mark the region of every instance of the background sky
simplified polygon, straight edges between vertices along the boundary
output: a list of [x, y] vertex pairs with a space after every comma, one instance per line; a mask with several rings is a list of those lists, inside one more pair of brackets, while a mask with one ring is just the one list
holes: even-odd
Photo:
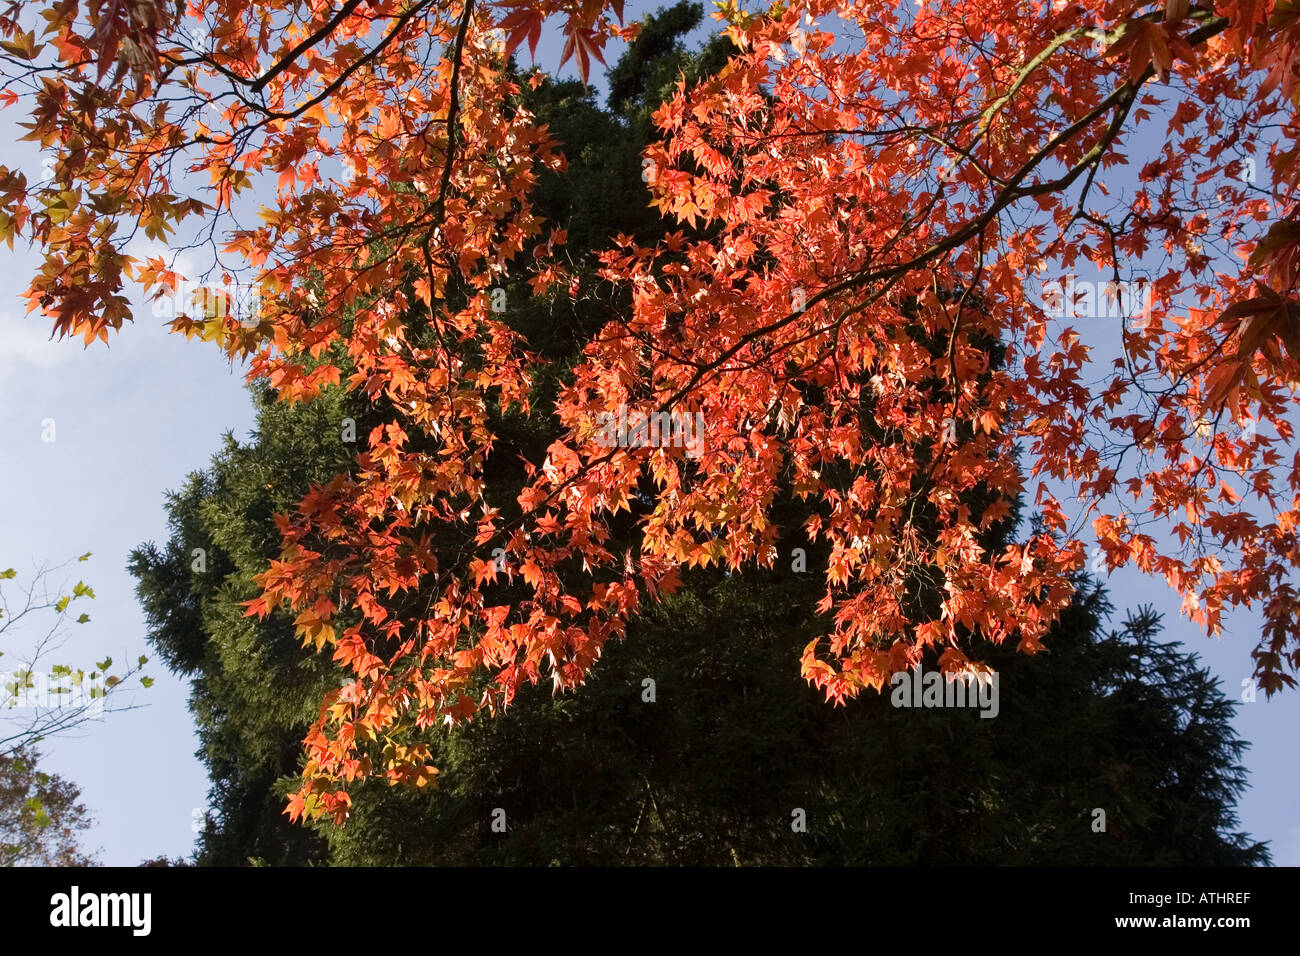
[[[36, 257], [19, 246], [14, 253], [0, 247], [0, 444], [0, 568], [14, 566], [25, 581], [36, 563], [59, 562], [92, 551], [91, 561], [68, 568], [69, 585], [81, 576], [98, 594], [86, 609], [93, 620], [78, 629], [60, 658], [88, 662], [108, 655], [125, 662], [147, 652], [145, 625], [126, 566], [129, 551], [144, 541], [167, 539], [163, 497], [192, 471], [205, 466], [226, 430], [245, 439], [254, 421], [242, 376], [214, 348], [168, 334], [150, 308], [140, 305], [135, 322], [105, 346], [49, 341], [48, 320], [24, 315], [25, 303], [17, 298], [36, 266]], [[206, 809], [207, 776], [194, 754], [199, 744], [186, 706], [188, 686], [151, 662], [146, 671], [157, 683], [132, 695], [142, 708], [91, 723], [76, 737], [46, 742], [46, 768], [76, 782], [97, 822], [86, 841], [110, 865], [131, 865], [160, 854], [187, 856], [193, 847], [195, 813]], [[1300, 692], [1286, 692], [1273, 699], [1240, 704], [1233, 725], [1252, 745], [1245, 758], [1252, 785], [1239, 804], [1242, 829], [1271, 843], [1275, 863], [1300, 866], [1300, 763], [1295, 734], [1300, 724]], [[1219, 676], [1228, 695], [1239, 699], [1261, 623], [1257, 614], [1229, 615], [1224, 640], [1214, 641], [1179, 616], [1179, 600], [1163, 583], [1125, 568], [1109, 580], [1117, 626], [1127, 609], [1146, 603], [1165, 613], [1165, 636], [1181, 639]], [[38, 173], [40, 155], [19, 142], [14, 109], [0, 113], [0, 164]], [[1114, 348], [1119, 332], [1116, 320], [1073, 323], [1102, 354]], [[538, 49], [538, 62], [546, 69], [558, 63], [559, 42], [547, 35]], [[46, 418], [55, 420], [55, 442], [41, 440]], [[629, 18], [659, 5], [629, 2]]]

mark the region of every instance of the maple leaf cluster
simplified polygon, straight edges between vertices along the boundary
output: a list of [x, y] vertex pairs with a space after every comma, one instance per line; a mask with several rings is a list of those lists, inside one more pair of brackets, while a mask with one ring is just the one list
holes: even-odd
[[[947, 672], [982, 670], [962, 649], [974, 634], [1037, 652], [1087, 558], [1086, 521], [1112, 569], [1129, 564], [1166, 578], [1212, 634], [1230, 606], [1262, 607], [1266, 630], [1253, 658], [1268, 692], [1295, 682], [1300, 458], [1282, 461], [1300, 375], [1295, 115], [1300, 6], [1289, 0], [877, 3], [811, 0], [749, 13], [723, 3], [717, 15], [738, 51], [719, 74], [674, 94], [653, 117], [660, 136], [644, 156], [654, 205], [682, 228], [649, 249], [618, 236], [601, 259], [601, 278], [626, 293], [631, 306], [594, 335], [551, 406], [532, 409], [538, 355], [492, 306], [492, 289], [526, 260], [536, 294], [558, 294], [573, 281], [556, 254], [564, 235], [541, 221], [529, 199], [540, 174], [564, 172], [562, 149], [526, 109], [506, 58], [556, 18], [584, 80], [608, 40], [635, 35], [618, 2], [527, 0], [494, 6], [450, 0], [354, 0], [338, 5], [190, 0], [183, 10], [143, 0], [93, 4], [13, 4], [0, 15], [4, 105], [28, 108], [27, 138], [57, 157], [48, 182], [0, 167], [0, 237], [34, 242], [44, 257], [26, 298], [62, 334], [103, 341], [132, 315], [127, 285], [173, 290], [180, 279], [164, 259], [126, 254], [136, 233], [164, 242], [192, 219], [219, 242], [219, 267], [249, 271], [263, 307], [254, 322], [182, 313], [172, 328], [213, 341], [292, 403], [337, 386], [362, 392], [383, 415], [350, 469], [279, 518], [284, 543], [248, 613], [290, 608], [303, 642], [330, 653], [353, 679], [323, 702], [290, 814], [347, 818], [350, 783], [373, 774], [418, 787], [436, 779], [421, 733], [507, 705], [524, 681], [576, 687], [641, 604], [675, 588], [688, 568], [771, 566], [788, 537], [772, 516], [781, 495], [804, 501], [803, 537], [824, 547], [825, 636], [806, 647], [801, 670], [835, 702], [875, 688], [933, 651]], [[1077, 329], [1056, 329], [1032, 288], [1083, 263], [1102, 273], [1153, 271], [1147, 315], [1122, 331], [1122, 354], [1100, 387]], [[513, 501], [493, 500], [486, 475], [503, 454], [493, 424], [505, 410], [552, 416], [561, 428]], [[620, 405], [704, 421], [701, 449], [600, 442], [596, 421]], [[984, 534], [1025, 495], [1042, 518], [1025, 540], [993, 550]], [[1165, 135], [1122, 203], [1105, 184], [1155, 123]], [[655, 489], [630, 548], [613, 531], [647, 486]], [[1242, 157], [1268, 148], [1272, 190], [1242, 180]], [[183, 28], [199, 21], [216, 41], [195, 51]], [[1163, 520], [1177, 548], [1151, 532]]]

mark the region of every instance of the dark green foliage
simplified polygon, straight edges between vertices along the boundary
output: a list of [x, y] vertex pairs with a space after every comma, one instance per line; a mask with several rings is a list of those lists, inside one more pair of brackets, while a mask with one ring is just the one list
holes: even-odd
[[650, 116], [660, 103], [669, 98], [680, 79], [685, 78], [688, 86], [698, 79], [717, 73], [736, 49], [729, 39], [718, 35], [710, 36], [698, 53], [686, 51], [682, 39], [702, 24], [704, 17], [703, 4], [679, 1], [674, 6], [660, 9], [643, 21], [640, 35], [608, 73], [609, 90], [608, 103], [612, 112], [629, 119], [640, 139], [648, 139], [651, 134]]
[[302, 738], [316, 713], [317, 700], [340, 677], [328, 658], [303, 651], [288, 615], [280, 610], [262, 622], [244, 616], [243, 602], [258, 594], [253, 579], [279, 551], [279, 535], [271, 515], [292, 509], [311, 483], [325, 481], [346, 468], [356, 448], [342, 441], [343, 420], [351, 409], [336, 392], [319, 401], [290, 409], [259, 393], [258, 431], [251, 444], [241, 445], [228, 435], [208, 472], [192, 475], [185, 489], [168, 497], [171, 536], [164, 549], [148, 544], [132, 553], [130, 569], [139, 581], [137, 589], [150, 626], [151, 643], [174, 671], [192, 678], [191, 706], [203, 745], [200, 755], [213, 779], [212, 802], [221, 825], [203, 834], [200, 848], [205, 862], [236, 865], [252, 855], [290, 864], [318, 857], [320, 842], [307, 831], [287, 825], [275, 783], [298, 769]]
[[[1051, 652], [1032, 659], [1009, 648], [981, 648], [999, 670], [999, 715], [986, 720], [975, 709], [896, 709], [887, 691], [832, 709], [797, 674], [797, 651], [817, 632], [804, 584], [792, 573], [757, 579], [732, 577], [703, 581], [653, 611], [603, 657], [587, 687], [556, 700], [542, 687], [522, 696], [506, 715], [459, 729], [443, 746], [439, 792], [419, 795], [371, 786], [345, 829], [328, 833], [336, 862], [359, 864], [677, 864], [874, 864], [1254, 865], [1268, 862], [1267, 849], [1234, 832], [1233, 805], [1244, 783], [1241, 750], [1227, 723], [1233, 706], [1190, 654], [1154, 640], [1158, 621], [1144, 611], [1117, 633], [1103, 634], [1104, 595], [1094, 587], [1085, 590], [1048, 642]], [[507, 833], [494, 833], [489, 825], [497, 808], [505, 811]], [[1093, 832], [1094, 809], [1106, 810], [1106, 832]], [[807, 833], [792, 830], [796, 808], [806, 815]], [[646, 701], [645, 678], [654, 679], [654, 702]]]

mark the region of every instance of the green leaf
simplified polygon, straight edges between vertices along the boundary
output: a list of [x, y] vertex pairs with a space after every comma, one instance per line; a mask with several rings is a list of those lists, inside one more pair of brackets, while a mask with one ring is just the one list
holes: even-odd
[[16, 570], [11, 567], [0, 572], [0, 580], [12, 579], [16, 577]]
[[141, 678], [141, 684], [146, 688], [152, 687], [154, 683], [154, 679], [146, 676]]
[[84, 562], [88, 560], [91, 556], [91, 552], [88, 552], [77, 558], [78, 562]]
[[83, 613], [76, 619], [76, 623], [82, 624], [86, 623], [90, 621], [88, 614]]
[[101, 662], [97, 662], [95, 666], [99, 671], [106, 671], [112, 664], [112, 657], [107, 657]]
[[147, 656], [141, 655], [138, 659], [138, 667], [144, 667], [148, 660]]
[[64, 596], [59, 599], [55, 606], [56, 611], [59, 613], [63, 613], [66, 609], [70, 601], [70, 597]]

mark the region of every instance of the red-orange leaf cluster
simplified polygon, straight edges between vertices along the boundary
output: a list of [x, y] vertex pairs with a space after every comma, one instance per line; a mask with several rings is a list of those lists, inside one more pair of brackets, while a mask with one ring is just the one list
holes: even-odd
[[[330, 651], [353, 680], [323, 703], [291, 814], [346, 818], [349, 782], [373, 774], [420, 787], [435, 777], [418, 732], [507, 704], [524, 680], [576, 686], [642, 602], [678, 587], [684, 568], [770, 566], [792, 529], [824, 549], [825, 636], [804, 651], [803, 674], [837, 701], [875, 687], [934, 648], [946, 670], [982, 670], [961, 648], [972, 633], [1037, 651], [1087, 558], [1086, 520], [1110, 569], [1130, 564], [1170, 581], [1190, 615], [1215, 633], [1230, 606], [1258, 606], [1266, 619], [1255, 672], [1271, 693], [1299, 667], [1300, 456], [1283, 461], [1300, 380], [1297, 187], [1300, 7], [1295, 1], [949, 0], [928, 3], [803, 0], [755, 14], [722, 3], [718, 17], [740, 51], [717, 76], [673, 96], [654, 116], [662, 137], [645, 154], [654, 204], [687, 229], [648, 249], [619, 238], [602, 259], [602, 277], [628, 292], [632, 307], [593, 337], [553, 407], [532, 410], [529, 346], [492, 307], [491, 290], [526, 250], [535, 254], [538, 295], [570, 282], [529, 199], [540, 171], [565, 167], [550, 134], [521, 105], [503, 57], [555, 20], [584, 78], [608, 39], [627, 35], [620, 4], [593, 0], [350, 0], [346, 3], [121, 0], [11, 4], [0, 17], [4, 67], [0, 103], [29, 111], [26, 138], [56, 158], [47, 181], [0, 167], [0, 238], [32, 241], [43, 256], [26, 298], [62, 334], [105, 340], [130, 317], [129, 281], [166, 293], [180, 279], [163, 259], [126, 253], [137, 233], [161, 243], [199, 221], [251, 278], [262, 305], [253, 321], [182, 313], [172, 327], [217, 342], [293, 403], [340, 383], [392, 411], [367, 437], [352, 471], [313, 491], [281, 525], [284, 543], [248, 613], [291, 607], [303, 642]], [[1122, 347], [1109, 380], [1097, 383], [1083, 332], [1053, 320], [1076, 315], [1077, 292], [1052, 307], [1040, 293], [1084, 267], [1115, 280], [1144, 276], [1141, 322], [1110, 325]], [[497, 449], [493, 410], [555, 415], [564, 436], [532, 463], [516, 517], [488, 495], [485, 471]], [[1043, 524], [1018, 545], [986, 549], [983, 533], [1025, 493]], [[640, 408], [670, 441], [603, 441], [601, 415]], [[632, 549], [613, 545], [612, 523], [648, 481], [657, 489]], [[778, 528], [772, 507], [784, 491], [810, 507], [802, 529]], [[1271, 188], [1255, 186], [1254, 155], [1266, 155]], [[497, 587], [505, 581], [527, 597], [502, 603]], [[191, 39], [200, 22], [215, 43]]]

